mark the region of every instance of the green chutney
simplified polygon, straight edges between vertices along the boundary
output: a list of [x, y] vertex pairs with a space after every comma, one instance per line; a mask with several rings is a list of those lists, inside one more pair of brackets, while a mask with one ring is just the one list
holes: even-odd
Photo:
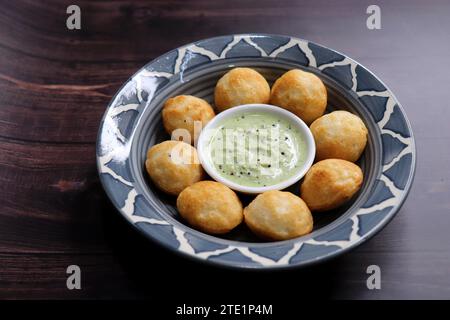
[[290, 120], [279, 115], [266, 112], [244, 112], [223, 120], [213, 133], [209, 142], [209, 149], [212, 162], [218, 174], [224, 178], [242, 186], [261, 187], [277, 184], [288, 179], [297, 173], [304, 164], [307, 156], [307, 149], [304, 137]]

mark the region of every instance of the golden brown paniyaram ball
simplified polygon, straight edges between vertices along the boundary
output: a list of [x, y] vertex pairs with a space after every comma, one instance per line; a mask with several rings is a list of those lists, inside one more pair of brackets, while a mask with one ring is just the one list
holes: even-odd
[[[191, 143], [197, 140], [201, 130], [215, 115], [214, 111], [210, 104], [204, 100], [190, 95], [180, 95], [171, 98], [166, 101], [163, 108], [162, 113], [163, 124], [166, 131], [170, 134], [177, 129], [185, 129], [189, 132], [191, 139]], [[194, 126], [195, 122], [199, 122], [196, 124], [198, 129], [194, 131]]]
[[147, 158], [145, 163], [146, 169], [151, 179], [157, 187], [166, 192], [173, 195], [177, 195], [185, 188], [201, 180], [204, 174], [203, 169], [199, 161], [196, 149], [189, 144], [179, 141], [175, 141], [169, 140], [153, 146], [147, 151]]
[[312, 211], [324, 211], [336, 208], [348, 201], [360, 188], [363, 180], [363, 174], [360, 168], [355, 164], [346, 160], [336, 159], [328, 159], [315, 163], [307, 173], [301, 186], [300, 193], [301, 197]]
[[319, 77], [312, 73], [303, 71], [298, 69], [294, 69], [285, 73], [276, 80], [272, 87], [270, 101], [271, 104], [284, 108], [295, 114], [303, 120], [308, 125], [323, 114], [326, 108], [327, 102], [327, 91], [325, 86]]
[[273, 240], [285, 240], [301, 236], [311, 232], [313, 228], [313, 219], [310, 210], [302, 199], [295, 195], [289, 192], [275, 191], [267, 191], [257, 196], [244, 210], [244, 220], [247, 226], [256, 234], [263, 238]]
[[316, 160], [321, 160], [331, 158], [335, 158], [342, 159], [354, 162], [360, 157], [367, 143], [367, 135], [368, 131], [362, 120], [358, 116], [346, 111], [335, 111], [321, 117], [313, 122], [310, 127], [312, 133], [314, 137], [316, 145]]
[[242, 222], [243, 218], [243, 208], [241, 203], [235, 192], [223, 184], [213, 181], [200, 181], [188, 187], [181, 192], [177, 199], [177, 207], [180, 214], [187, 222], [195, 228], [207, 233], [214, 234], [222, 234], [230, 231]]
[[260, 103], [265, 104], [269, 102], [270, 96], [270, 89], [269, 85], [263, 76], [256, 71], [250, 68], [234, 68], [219, 79], [215, 88], [214, 97], [215, 95], [215, 105], [218, 111], [222, 111], [229, 108], [240, 105], [245, 104]]

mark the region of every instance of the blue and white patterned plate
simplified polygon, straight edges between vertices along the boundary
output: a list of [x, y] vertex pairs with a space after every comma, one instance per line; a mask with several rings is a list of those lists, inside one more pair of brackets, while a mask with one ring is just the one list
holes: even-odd
[[[228, 266], [244, 268], [273, 268], [308, 265], [340, 254], [362, 243], [372, 236], [390, 221], [403, 203], [411, 186], [414, 173], [416, 152], [411, 127], [402, 108], [390, 90], [372, 73], [355, 61], [331, 49], [303, 40], [286, 36], [272, 35], [247, 34], [213, 38], [199, 41], [169, 52], [149, 63], [128, 80], [111, 101], [100, 126], [97, 147], [97, 163], [101, 181], [112, 202], [128, 221], [147, 236], [170, 249], [201, 260]], [[327, 110], [345, 109], [359, 115], [365, 123], [369, 131], [368, 145], [359, 163], [364, 173], [364, 182], [361, 190], [348, 205], [331, 212], [316, 214], [314, 218], [315, 228], [311, 234], [295, 239], [276, 242], [260, 242], [243, 225], [224, 237], [211, 236], [192, 229], [183, 222], [176, 211], [175, 199], [158, 191], [147, 177], [144, 167], [146, 152], [151, 145], [170, 138], [163, 130], [160, 113], [164, 101], [169, 97], [180, 94], [190, 94], [203, 98], [212, 103], [214, 86], [219, 78], [230, 69], [237, 66], [245, 66], [254, 68], [263, 74], [270, 83], [287, 70], [294, 68], [300, 68], [317, 74], [327, 86], [329, 101]], [[289, 190], [298, 194], [298, 183]], [[251, 200], [246, 196], [241, 196], [244, 205]]]

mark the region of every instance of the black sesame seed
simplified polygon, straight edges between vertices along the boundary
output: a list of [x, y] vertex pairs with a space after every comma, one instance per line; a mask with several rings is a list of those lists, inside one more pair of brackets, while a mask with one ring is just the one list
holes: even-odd
[[250, 175], [252, 173], [249, 172], [246, 174]]
[[283, 152], [280, 153], [283, 155], [285, 155], [285, 153]]
[[270, 168], [271, 166], [269, 163], [268, 167]]

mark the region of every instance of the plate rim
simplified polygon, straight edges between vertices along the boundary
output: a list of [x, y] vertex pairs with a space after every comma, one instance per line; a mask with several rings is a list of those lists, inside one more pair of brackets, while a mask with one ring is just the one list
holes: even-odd
[[[102, 172], [100, 159], [101, 155], [99, 154], [102, 131], [108, 112], [125, 87], [150, 64], [165, 56], [201, 42], [221, 39], [222, 38], [249, 37], [283, 38], [302, 42], [306, 44], [312, 43], [317, 46], [338, 54], [356, 65], [361, 67], [382, 85], [389, 94], [394, 100], [396, 105], [399, 109], [407, 127], [410, 139], [411, 157], [411, 163], [409, 167], [409, 174], [398, 202], [393, 206], [382, 220], [374, 227], [344, 248], [340, 248], [327, 254], [321, 256], [315, 259], [291, 263], [268, 265], [261, 264], [251, 265], [240, 262], [230, 262], [219, 260], [212, 260], [181, 250], [165, 242], [141, 228], [120, 208], [113, 202], [114, 206], [121, 216], [143, 235], [148, 239], [168, 250], [182, 256], [198, 262], [202, 262], [211, 265], [224, 267], [234, 269], [256, 270], [260, 271], [267, 270], [278, 270], [304, 267], [327, 261], [335, 257], [345, 253], [359, 246], [380, 232], [397, 214], [409, 195], [415, 176], [417, 160], [417, 153], [414, 135], [411, 123], [408, 118], [403, 107], [394, 94], [384, 82], [370, 70], [360, 63], [340, 52], [323, 45], [297, 37], [279, 34], [257, 33], [242, 33], [218, 36], [202, 39], [181, 46], [166, 52], [146, 63], [124, 82], [110, 100], [101, 119], [97, 135], [96, 148], [96, 159], [97, 169], [102, 186], [110, 201], [114, 199], [115, 195], [106, 184], [102, 176], [104, 172]], [[312, 67], [318, 69], [317, 65]], [[311, 67], [308, 63], [307, 67]]]

